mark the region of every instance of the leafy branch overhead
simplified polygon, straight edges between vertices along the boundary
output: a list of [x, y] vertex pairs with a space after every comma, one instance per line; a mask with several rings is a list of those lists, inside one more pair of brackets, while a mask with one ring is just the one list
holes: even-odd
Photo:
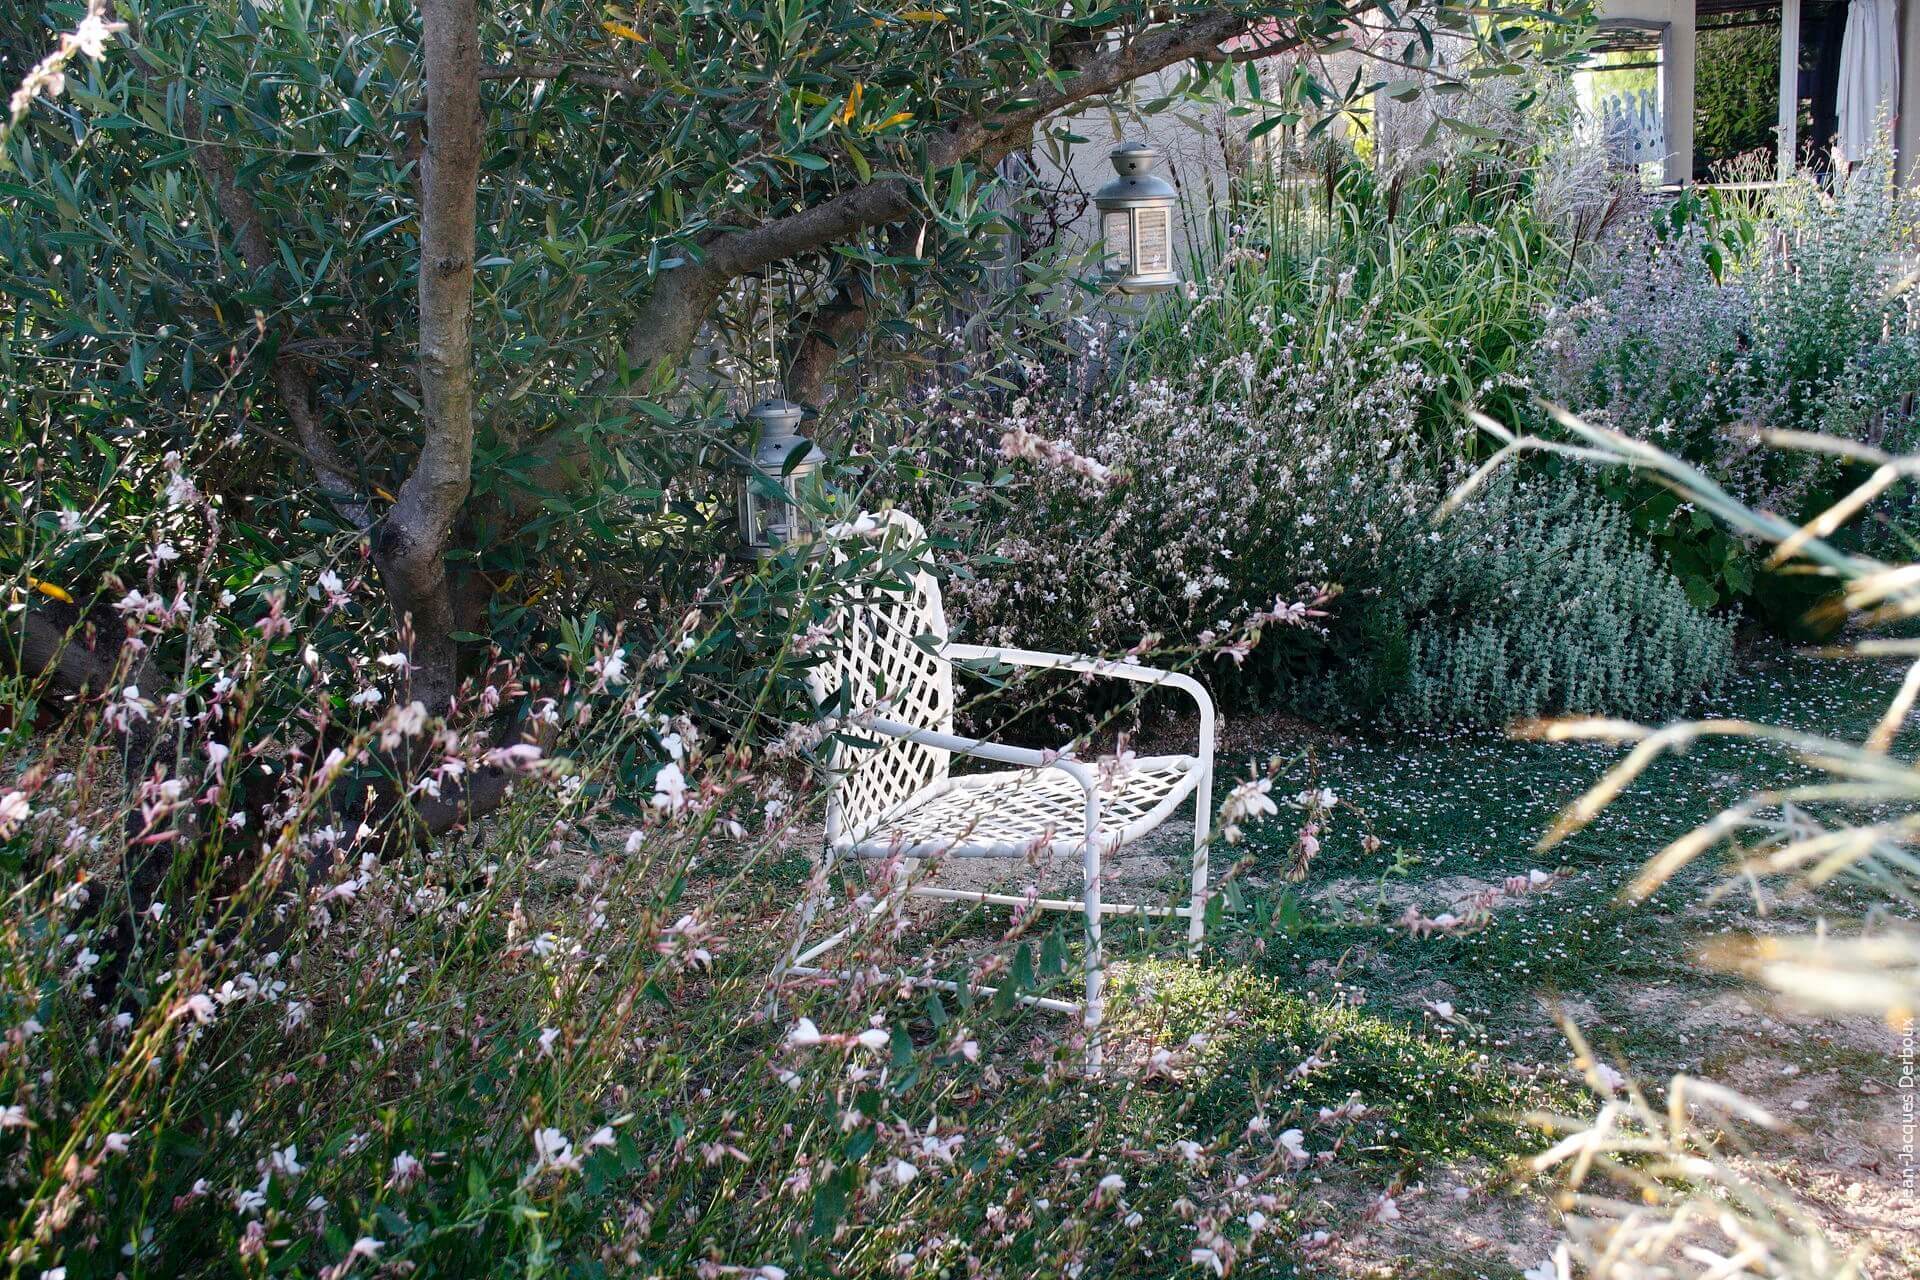
[[[137, 429], [155, 451], [181, 452], [234, 512], [328, 536], [366, 536], [422, 701], [444, 709], [486, 637], [542, 635], [556, 614], [630, 602], [701, 562], [666, 545], [692, 527], [732, 428], [714, 409], [727, 384], [770, 376], [758, 358], [770, 327], [788, 335], [779, 360], [796, 394], [816, 404], [868, 330], [862, 377], [879, 380], [943, 359], [956, 309], [1015, 355], [1046, 338], [1016, 323], [1077, 272], [1070, 257], [1028, 261], [1025, 289], [982, 291], [1009, 215], [997, 168], [1016, 151], [1075, 143], [1076, 116], [1093, 109], [1154, 111], [1204, 91], [1265, 120], [1318, 120], [1433, 61], [1436, 35], [1474, 43], [1479, 73], [1568, 58], [1581, 46], [1585, 9], [1507, 14], [1451, 3], [935, 4], [714, 0], [613, 9], [584, 3], [390, 6], [359, 0], [169, 6], [129, 0], [114, 7], [122, 44], [35, 97], [10, 139], [0, 245], [11, 267], [0, 372], [76, 435]], [[1364, 31], [1378, 71], [1323, 85], [1301, 60], [1272, 88], [1257, 73], [1263, 58], [1344, 50]], [[16, 9], [0, 22], [11, 65], [34, 65], [51, 38], [39, 15]]]

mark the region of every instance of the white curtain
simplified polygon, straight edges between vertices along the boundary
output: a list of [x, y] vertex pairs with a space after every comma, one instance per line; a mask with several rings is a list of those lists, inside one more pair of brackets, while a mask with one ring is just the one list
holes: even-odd
[[1895, 0], [1850, 0], [1842, 45], [1837, 92], [1838, 133], [1835, 150], [1841, 160], [1851, 163], [1861, 161], [1871, 152], [1881, 131], [1888, 129], [1898, 96], [1898, 68]]

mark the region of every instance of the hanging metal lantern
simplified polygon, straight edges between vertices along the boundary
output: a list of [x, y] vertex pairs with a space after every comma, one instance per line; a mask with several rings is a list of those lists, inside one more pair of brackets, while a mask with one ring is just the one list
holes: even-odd
[[803, 407], [782, 398], [771, 398], [756, 405], [746, 413], [755, 430], [750, 452], [739, 462], [738, 505], [737, 517], [741, 543], [737, 554], [749, 559], [770, 559], [787, 547], [811, 541], [814, 532], [801, 499], [806, 480], [820, 471], [826, 460], [824, 453], [796, 430], [804, 417]]
[[1173, 260], [1172, 221], [1177, 192], [1171, 184], [1151, 173], [1161, 158], [1159, 150], [1143, 142], [1128, 142], [1114, 148], [1109, 156], [1118, 176], [1095, 193], [1094, 202], [1099, 212], [1104, 266], [1102, 284], [1124, 294], [1149, 294], [1170, 291], [1182, 282]]

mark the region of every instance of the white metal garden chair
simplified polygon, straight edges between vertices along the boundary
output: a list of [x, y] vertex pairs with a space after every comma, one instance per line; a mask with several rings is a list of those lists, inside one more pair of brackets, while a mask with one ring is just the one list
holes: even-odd
[[[1089, 1070], [1099, 1070], [1103, 1013], [1102, 916], [1117, 914], [1186, 917], [1191, 948], [1203, 939], [1208, 882], [1208, 843], [1215, 718], [1209, 693], [1192, 677], [1125, 662], [950, 642], [939, 583], [924, 558], [898, 591], [873, 591], [838, 611], [830, 638], [831, 656], [808, 675], [815, 701], [842, 717], [840, 735], [828, 757], [832, 791], [827, 810], [822, 871], [802, 908], [799, 930], [782, 973], [800, 976], [853, 976], [815, 962], [858, 932], [853, 924], [810, 946], [807, 942], [832, 867], [840, 858], [906, 860], [899, 887], [870, 910], [873, 917], [892, 909], [902, 895], [1083, 913], [1086, 936], [1084, 1001], [1079, 1004], [1022, 994], [1023, 1003], [1082, 1016]], [[1075, 757], [955, 736], [955, 663], [1064, 670], [1163, 686], [1190, 695], [1199, 711], [1197, 753], [1133, 759], [1124, 771]], [[1101, 902], [1101, 862], [1158, 827], [1191, 797], [1195, 805], [1190, 895], [1184, 907]], [[1080, 856], [1084, 890], [1080, 899], [1038, 899], [915, 883], [918, 862], [934, 858], [1021, 858], [1029, 855]], [[872, 536], [899, 546], [924, 543], [923, 531], [912, 518], [896, 510], [872, 519]], [[957, 755], [1013, 768], [955, 775], [949, 768]], [[954, 983], [903, 973], [903, 980], [954, 991]]]

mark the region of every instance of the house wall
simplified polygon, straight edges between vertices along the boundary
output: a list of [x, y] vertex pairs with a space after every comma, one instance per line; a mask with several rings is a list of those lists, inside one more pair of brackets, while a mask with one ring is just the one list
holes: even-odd
[[[1056, 182], [1063, 176], [1089, 195], [1112, 177], [1107, 151], [1122, 140], [1141, 138], [1159, 147], [1165, 155], [1162, 172], [1201, 207], [1216, 202], [1225, 192], [1230, 155], [1244, 145], [1245, 132], [1258, 120], [1257, 114], [1231, 118], [1222, 107], [1190, 103], [1148, 116], [1124, 110], [1090, 112], [1075, 121], [1075, 131], [1089, 141], [1064, 149], [1063, 154], [1034, 156], [1041, 183]], [[1679, 185], [1692, 180], [1696, 67], [1696, 24], [1694, 0], [1600, 0], [1600, 17], [1665, 25], [1662, 59], [1662, 100], [1666, 150], [1664, 179]], [[1908, 182], [1920, 173], [1920, 0], [1898, 0], [1901, 79], [1894, 124], [1899, 176]], [[1175, 67], [1135, 85], [1132, 101], [1145, 103], [1169, 94], [1183, 73]], [[1091, 208], [1074, 226], [1074, 232], [1091, 239], [1095, 226]], [[1382, 132], [1390, 132], [1392, 104], [1387, 104], [1378, 123]], [[1176, 231], [1184, 250], [1184, 227]]]

